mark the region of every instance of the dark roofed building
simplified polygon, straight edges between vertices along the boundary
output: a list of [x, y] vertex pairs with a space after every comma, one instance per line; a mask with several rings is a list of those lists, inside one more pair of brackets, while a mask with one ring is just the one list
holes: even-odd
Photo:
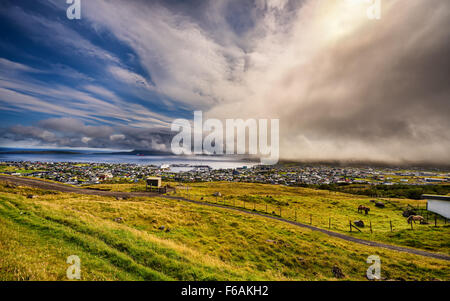
[[147, 176], [146, 181], [147, 186], [155, 188], [160, 188], [161, 186], [161, 178], [159, 177], [148, 177]]

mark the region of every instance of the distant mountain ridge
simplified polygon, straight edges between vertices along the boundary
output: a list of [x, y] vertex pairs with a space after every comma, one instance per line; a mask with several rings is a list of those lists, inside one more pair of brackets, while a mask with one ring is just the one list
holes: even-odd
[[4, 148], [0, 148], [0, 154], [50, 154], [58, 155], [56, 154], [77, 155], [85, 154], [94, 155], [140, 155], [145, 156], [168, 155], [174, 155], [170, 152], [161, 151], [153, 150], [142, 150], [122, 151], [112, 152], [100, 151], [96, 152], [88, 151], [84, 151], [82, 152], [74, 150], [64, 150], [42, 149], [43, 150], [35, 149], [20, 149]]
[[[234, 157], [229, 155], [219, 154], [204, 154], [198, 155], [194, 154], [190, 155], [176, 155], [169, 151], [151, 150], [141, 150], [137, 149], [130, 151], [100, 151], [90, 150], [52, 149], [24, 149], [4, 148], [0, 147], [0, 155], [67, 155], [84, 155], [99, 156], [103, 155], [122, 156], [171, 156], [186, 157], [184, 156], [193, 157], [197, 156], [210, 157]], [[259, 159], [248, 156], [239, 156], [239, 160], [245, 160], [252, 161]]]
[[0, 151], [0, 154], [71, 154], [76, 155], [81, 154], [83, 153], [73, 151], [61, 150], [17, 150], [15, 151]]
[[132, 151], [125, 151], [106, 153], [102, 153], [100, 154], [117, 155], [139, 155], [146, 156], [165, 155], [173, 155], [173, 153], [165, 151], [151, 150], [134, 150]]

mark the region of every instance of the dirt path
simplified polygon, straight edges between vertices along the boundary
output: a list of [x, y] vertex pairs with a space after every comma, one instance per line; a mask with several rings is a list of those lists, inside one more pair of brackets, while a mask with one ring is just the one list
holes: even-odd
[[57, 191], [61, 192], [82, 194], [89, 195], [94, 195], [114, 197], [153, 197], [160, 195], [156, 193], [146, 192], [122, 192], [106, 191], [91, 189], [87, 189], [75, 187], [70, 186], [62, 184], [49, 182], [37, 179], [26, 178], [20, 177], [6, 176], [0, 175], [0, 181], [5, 181], [13, 183], [13, 184], [27, 186], [47, 190]]
[[[273, 216], [260, 213], [223, 205], [207, 203], [198, 201], [190, 200], [181, 197], [169, 196], [161, 196], [161, 197], [183, 201], [206, 206], [215, 207], [231, 210], [284, 222], [293, 225], [309, 229], [314, 231], [318, 231], [333, 237], [360, 244], [373, 247], [378, 247], [432, 258], [450, 261], [450, 256], [443, 254], [433, 253], [425, 251], [404, 247], [391, 245], [357, 238], [347, 235], [327, 230], [313, 226], [297, 222], [284, 219], [280, 217]], [[73, 187], [62, 184], [48, 182], [36, 179], [7, 176], [0, 175], [0, 181], [6, 181], [17, 185], [21, 185], [48, 190], [70, 193], [84, 194], [89, 195], [96, 195], [114, 197], [155, 197], [160, 196], [159, 194], [147, 192], [120, 192], [106, 191], [87, 189]]]

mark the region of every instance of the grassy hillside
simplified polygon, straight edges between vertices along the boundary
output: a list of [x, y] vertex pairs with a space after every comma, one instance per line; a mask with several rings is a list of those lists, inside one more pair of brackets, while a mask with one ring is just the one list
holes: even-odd
[[[12, 188], [0, 183], [0, 280], [64, 280], [67, 267], [66, 258], [73, 254], [82, 258], [82, 280], [335, 280], [332, 267], [339, 267], [343, 272], [346, 280], [364, 280], [368, 265], [365, 261], [369, 255], [378, 254], [382, 261], [382, 277], [388, 279], [427, 280], [437, 279], [450, 280], [449, 262], [381, 249], [372, 248], [332, 238], [323, 234], [278, 222], [225, 209], [214, 208], [161, 198], [118, 200], [114, 198], [57, 193], [22, 187]], [[168, 232], [158, 229], [162, 226], [169, 228]], [[31, 193], [36, 198], [27, 198]], [[115, 221], [119, 216], [123, 221]]]
[[[381, 199], [358, 195], [315, 189], [275, 185], [248, 183], [218, 182], [207, 183], [171, 184], [180, 188], [184, 185], [184, 189], [177, 189], [176, 195], [200, 201], [224, 204], [230, 206], [244, 208], [274, 215], [280, 215], [284, 218], [351, 235], [360, 238], [442, 253], [450, 254], [450, 223], [446, 223], [440, 216], [437, 221], [438, 227], [434, 227], [434, 216], [431, 212], [427, 215], [424, 211], [426, 200], [396, 199]], [[429, 225], [413, 224], [413, 231], [402, 214], [403, 210], [409, 206], [423, 208], [417, 212], [428, 218]], [[145, 191], [145, 184], [139, 183], [137, 184], [110, 184], [92, 185], [91, 187], [114, 191]], [[361, 228], [362, 232], [349, 232], [349, 221], [361, 220], [365, 223], [365, 227]], [[358, 205], [364, 205], [371, 209], [368, 215], [357, 211]], [[377, 208], [372, 200], [379, 201], [385, 203], [385, 208]], [[221, 197], [213, 196], [220, 191]], [[369, 230], [372, 223], [372, 231]]]
[[[232, 206], [244, 207], [250, 210], [257, 210], [271, 214], [280, 215], [280, 208], [282, 217], [320, 227], [352, 235], [359, 238], [384, 242], [437, 252], [450, 254], [450, 224], [444, 222], [443, 218], [438, 219], [438, 227], [434, 227], [434, 220], [433, 215], [429, 214], [429, 225], [413, 224], [413, 232], [410, 226], [402, 215], [403, 210], [408, 206], [426, 208], [426, 201], [422, 200], [396, 199], [375, 199], [370, 197], [306, 188], [278, 186], [273, 185], [223, 182], [224, 183], [199, 183], [189, 184], [189, 193], [185, 190], [178, 190], [178, 194], [198, 200], [223, 203]], [[363, 233], [355, 232], [349, 233], [349, 221], [361, 220], [365, 223], [365, 227], [361, 229]], [[357, 211], [358, 205], [364, 205], [371, 209], [368, 215]], [[385, 208], [377, 208], [371, 200], [380, 201], [385, 204]], [[222, 196], [218, 197], [213, 196], [215, 192], [220, 192]], [[372, 223], [372, 234], [369, 226]], [[424, 212], [418, 212], [426, 216]], [[391, 222], [393, 228], [391, 233]]]
[[[405, 185], [400, 182], [400, 178], [404, 178], [397, 176], [391, 176], [395, 179], [391, 181], [396, 185], [384, 185], [380, 184], [376, 185], [360, 184], [339, 185], [337, 184], [310, 185], [316, 188], [347, 193], [371, 196], [377, 196], [393, 198], [398, 198], [421, 199], [422, 194], [430, 194], [445, 195], [449, 193], [450, 189], [450, 185], [446, 184], [436, 184], [413, 186], [415, 185]], [[411, 183], [415, 182], [413, 179]]]

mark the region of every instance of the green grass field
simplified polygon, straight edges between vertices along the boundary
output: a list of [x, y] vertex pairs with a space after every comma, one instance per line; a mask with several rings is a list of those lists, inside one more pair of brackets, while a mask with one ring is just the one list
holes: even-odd
[[[314, 189], [257, 184], [222, 182], [224, 183], [201, 183], [189, 184], [189, 193], [185, 190], [179, 190], [177, 194], [199, 200], [203, 197], [204, 201], [220, 203], [265, 212], [271, 214], [280, 215], [284, 218], [301, 222], [323, 228], [352, 235], [359, 238], [417, 248], [441, 253], [450, 254], [450, 224], [445, 223], [443, 219], [438, 219], [438, 227], [434, 227], [433, 215], [429, 215], [429, 225], [413, 224], [413, 232], [410, 226], [402, 215], [403, 210], [409, 205], [416, 207], [425, 208], [426, 201], [402, 199], [376, 199], [364, 196], [347, 194]], [[365, 227], [361, 229], [363, 233], [355, 232], [349, 233], [349, 221], [361, 220], [365, 223]], [[358, 205], [364, 205], [371, 209], [368, 215], [357, 211]], [[385, 204], [385, 208], [377, 208], [371, 200], [381, 201]], [[218, 197], [213, 196], [215, 192], [220, 192], [222, 196]], [[372, 224], [372, 234], [368, 225]], [[393, 227], [391, 233], [391, 222]]]
[[[450, 264], [446, 261], [355, 244], [280, 222], [233, 211], [162, 198], [136, 198], [118, 201], [114, 198], [59, 193], [23, 187], [12, 188], [0, 183], [0, 280], [66, 280], [67, 256], [77, 255], [81, 258], [82, 280], [337, 280], [332, 272], [333, 267], [338, 266], [343, 272], [346, 280], [365, 280], [365, 274], [369, 265], [365, 261], [370, 254], [380, 255], [382, 263], [382, 278], [387, 279], [426, 280], [450, 280]], [[262, 189], [256, 184], [249, 195], [256, 193]], [[170, 228], [169, 232], [160, 230], [161, 225]], [[123, 218], [123, 222], [113, 221], [119, 217]], [[35, 198], [26, 198], [31, 193]]]
[[[184, 186], [190, 189], [178, 189], [176, 195], [200, 201], [223, 204], [236, 207], [248, 209], [279, 216], [281, 211], [281, 216], [286, 219], [293, 220], [323, 228], [351, 235], [360, 238], [442, 253], [450, 255], [450, 225], [441, 218], [437, 220], [438, 227], [434, 227], [434, 214], [429, 214], [429, 225], [413, 224], [413, 231], [401, 213], [408, 205], [422, 208], [426, 208], [426, 201], [422, 200], [396, 199], [380, 199], [357, 195], [314, 189], [274, 185], [247, 183], [213, 182], [215, 183], [190, 183]], [[90, 186], [113, 191], [144, 191], [146, 186], [142, 183], [137, 184], [105, 184]], [[360, 233], [355, 230], [350, 234], [349, 229], [349, 221], [362, 220], [365, 224]], [[357, 209], [360, 204], [371, 208], [369, 214], [358, 213]], [[381, 201], [387, 206], [384, 208], [377, 208], [371, 200]], [[222, 196], [218, 197], [213, 196], [216, 192], [220, 192]], [[172, 187], [182, 184], [171, 183]], [[369, 230], [372, 223], [372, 232]]]
[[11, 172], [19, 173], [21, 174], [25, 174], [35, 172], [40, 172], [45, 170], [31, 170], [19, 169], [14, 167], [2, 165], [0, 165], [0, 173]]

